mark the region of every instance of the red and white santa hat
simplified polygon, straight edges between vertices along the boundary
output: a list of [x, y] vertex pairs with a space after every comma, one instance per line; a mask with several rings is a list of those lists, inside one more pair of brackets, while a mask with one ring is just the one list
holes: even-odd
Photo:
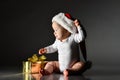
[[54, 21], [61, 25], [63, 28], [67, 30], [71, 33], [76, 33], [76, 28], [72, 19], [71, 18], [70, 14], [66, 13], [63, 13], [61, 12], [59, 13], [52, 18], [52, 22], [54, 22]]

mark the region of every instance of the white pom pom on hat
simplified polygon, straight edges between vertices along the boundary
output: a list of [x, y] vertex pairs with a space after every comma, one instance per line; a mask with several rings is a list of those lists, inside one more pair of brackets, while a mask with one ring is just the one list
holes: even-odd
[[76, 28], [74, 24], [72, 19], [70, 19], [70, 15], [68, 14], [66, 14], [61, 12], [59, 13], [52, 18], [52, 22], [54, 22], [54, 21], [58, 23], [60, 25], [65, 29], [69, 31], [71, 33], [76, 33]]

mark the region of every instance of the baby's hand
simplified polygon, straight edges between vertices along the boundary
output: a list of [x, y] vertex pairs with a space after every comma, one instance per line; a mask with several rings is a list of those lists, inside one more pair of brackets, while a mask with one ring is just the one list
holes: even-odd
[[74, 22], [74, 23], [76, 27], [80, 26], [80, 24], [78, 20], [76, 19]]
[[43, 48], [42, 47], [39, 51], [39, 54], [45, 54], [47, 51], [47, 49]]

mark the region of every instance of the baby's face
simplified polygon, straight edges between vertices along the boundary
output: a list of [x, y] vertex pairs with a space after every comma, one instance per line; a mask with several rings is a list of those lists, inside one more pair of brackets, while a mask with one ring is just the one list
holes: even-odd
[[60, 25], [58, 23], [54, 22], [52, 23], [52, 27], [54, 31], [54, 37], [55, 35], [56, 39], [61, 40], [63, 40], [67, 38], [69, 36], [67, 36], [69, 32]]

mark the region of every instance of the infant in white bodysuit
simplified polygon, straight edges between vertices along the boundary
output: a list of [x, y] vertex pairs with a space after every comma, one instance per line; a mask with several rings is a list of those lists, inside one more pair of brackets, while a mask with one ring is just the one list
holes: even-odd
[[63, 76], [67, 76], [71, 73], [69, 72], [76, 72], [80, 70], [84, 66], [84, 62], [82, 61], [80, 61], [79, 56], [80, 58], [79, 53], [80, 53], [79, 50], [79, 44], [84, 38], [83, 32], [81, 27], [80, 26], [79, 22], [76, 18], [76, 20], [72, 20], [71, 16], [69, 15], [71, 14], [65, 13], [67, 14], [63, 13], [58, 13], [60, 14], [55, 15], [52, 20], [52, 27], [54, 31], [54, 35], [56, 39], [54, 43], [53, 44], [46, 47], [42, 48], [39, 50], [39, 54], [52, 53], [56, 52], [57, 50], [58, 54], [58, 61], [48, 61], [48, 62], [45, 66], [43, 70], [40, 71], [40, 73], [44, 75], [53, 73], [54, 72], [61, 72], [65, 75]]

